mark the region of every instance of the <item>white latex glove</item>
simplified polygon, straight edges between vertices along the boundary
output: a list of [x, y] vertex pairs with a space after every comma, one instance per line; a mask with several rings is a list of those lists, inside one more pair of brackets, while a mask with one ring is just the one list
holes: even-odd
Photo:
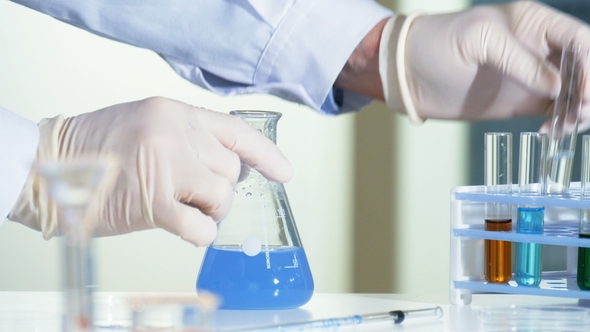
[[[150, 98], [145, 100], [117, 105], [89, 113], [65, 119], [61, 116], [41, 121], [37, 161], [57, 161], [82, 156], [117, 155], [119, 160], [120, 172], [110, 195], [101, 197], [98, 206], [97, 236], [107, 236], [160, 227], [197, 246], [208, 245], [214, 240], [217, 230], [216, 223], [229, 213], [233, 195], [233, 188], [239, 176], [242, 161], [258, 170], [269, 179], [278, 182], [287, 182], [292, 176], [292, 166], [272, 141], [238, 117], [199, 108], [164, 98]], [[32, 172], [17, 202], [8, 218], [43, 232], [45, 239], [58, 235], [60, 223], [51, 204], [39, 189], [36, 174]]]
[[[476, 120], [495, 119], [546, 114], [552, 110], [551, 101], [557, 96], [560, 87], [559, 60], [563, 47], [573, 42], [590, 48], [590, 28], [582, 22], [539, 3], [522, 1], [501, 5], [476, 7], [457, 13], [417, 17], [409, 26], [407, 37], [398, 54], [398, 41], [404, 41], [402, 30], [404, 17], [394, 17], [385, 27], [381, 42], [380, 57], [380, 70], [386, 101], [390, 109], [407, 113], [416, 123], [428, 118]], [[590, 128], [590, 87], [586, 85], [579, 131]], [[410, 101], [416, 108], [412, 111], [411, 104], [402, 102], [402, 90], [406, 82], [397, 78], [396, 60], [403, 65]]]

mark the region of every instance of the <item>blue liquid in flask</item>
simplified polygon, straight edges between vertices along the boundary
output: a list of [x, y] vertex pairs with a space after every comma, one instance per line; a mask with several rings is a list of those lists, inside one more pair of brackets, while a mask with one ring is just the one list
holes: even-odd
[[313, 295], [314, 285], [308, 262], [304, 250], [298, 247], [287, 247], [271, 246], [267, 249], [263, 248], [256, 256], [249, 256], [244, 253], [239, 246], [208, 247], [207, 249], [196, 285], [197, 291], [207, 291], [220, 297], [222, 309], [291, 309], [300, 307], [309, 301]]
[[[540, 284], [542, 275], [542, 244], [532, 243], [516, 243], [516, 265], [514, 278], [517, 284], [524, 286], [537, 286]], [[517, 210], [517, 225], [516, 229], [517, 233], [534, 234], [542, 234], [544, 225], [544, 207], [519, 207]]]

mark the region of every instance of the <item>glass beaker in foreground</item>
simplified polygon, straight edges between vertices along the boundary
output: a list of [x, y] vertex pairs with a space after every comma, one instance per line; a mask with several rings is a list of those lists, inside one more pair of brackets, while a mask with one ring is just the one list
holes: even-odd
[[112, 182], [116, 173], [115, 160], [80, 159], [62, 162], [46, 163], [40, 163], [36, 165], [36, 170], [44, 181], [50, 199], [56, 207], [60, 233], [63, 245], [62, 252], [62, 286], [64, 294], [64, 313], [63, 332], [74, 332], [93, 331], [93, 313], [92, 294], [95, 283], [94, 256], [91, 239], [96, 225], [96, 216], [89, 212], [94, 199], [98, 193], [104, 193]]
[[[510, 194], [512, 183], [512, 137], [511, 133], [485, 133], [484, 158], [485, 189], [486, 193], [497, 194]], [[512, 278], [512, 243], [508, 241], [496, 240], [485, 240], [485, 279], [491, 283], [506, 283]], [[512, 208], [510, 204], [498, 203], [485, 203], [485, 231], [512, 231]]]
[[[547, 136], [542, 133], [533, 133], [527, 132], [520, 135], [519, 169], [519, 195], [525, 196], [541, 197], [544, 193], [544, 180], [545, 156]], [[515, 269], [514, 277], [517, 284], [524, 286], [537, 286], [540, 284], [542, 275], [542, 255], [543, 245], [536, 243], [520, 243], [516, 243]], [[519, 205], [517, 208], [517, 219], [516, 232], [527, 234], [542, 234], [544, 230], [544, 207], [536, 205]]]
[[[314, 283], [304, 249], [303, 249], [283, 185], [269, 181], [254, 169], [250, 169], [247, 165], [242, 165], [241, 181], [237, 183], [231, 213], [220, 222], [217, 238], [207, 249], [197, 280], [197, 292], [205, 291], [219, 297], [221, 309], [285, 309], [296, 308], [308, 302], [313, 294]], [[282, 113], [262, 111], [232, 111], [231, 114], [239, 116], [276, 143], [276, 125]]]
[[579, 45], [570, 45], [563, 48], [560, 69], [562, 84], [560, 92], [556, 100], [552, 118], [552, 124], [550, 130], [547, 157], [547, 170], [546, 193], [551, 194], [562, 194], [567, 192], [570, 184], [578, 128], [578, 124], [581, 108], [585, 77], [585, 69], [587, 65], [588, 51]]
[[199, 332], [214, 331], [212, 324], [213, 315], [218, 303], [217, 298], [208, 294], [191, 295], [177, 294], [148, 294], [146, 295], [135, 295], [129, 298], [128, 301], [132, 311], [132, 324], [130, 332], [160, 332], [164, 331], [177, 332]]
[[[582, 156], [581, 179], [581, 200], [590, 200], [590, 135], [583, 135]], [[584, 247], [578, 247], [577, 284], [581, 290], [590, 290], [590, 248]], [[590, 239], [590, 209], [582, 209], [580, 212], [579, 237]]]

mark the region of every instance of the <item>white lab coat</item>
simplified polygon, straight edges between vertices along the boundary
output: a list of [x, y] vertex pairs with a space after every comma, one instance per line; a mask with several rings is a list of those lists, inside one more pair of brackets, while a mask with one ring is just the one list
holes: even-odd
[[36, 152], [39, 136], [38, 129], [36, 123], [23, 118], [1, 107], [0, 108], [0, 154], [2, 157], [0, 164], [0, 217], [0, 224], [5, 218], [18, 197], [32, 165]]
[[[337, 105], [333, 97], [333, 84], [349, 56], [360, 41], [380, 20], [392, 15], [391, 11], [370, 0], [242, 0], [226, 1], [204, 0], [91, 0], [80, 1], [61, 0], [12, 0], [18, 3], [104, 37], [152, 50], [166, 60], [179, 75], [204, 88], [226, 95], [250, 93], [272, 94], [284, 99], [304, 104], [328, 114], [336, 114], [360, 109], [371, 100], [345, 91], [341, 104]], [[37, 126], [0, 107], [0, 152], [3, 157], [0, 167], [0, 216], [6, 216], [16, 200], [32, 164], [38, 140]]]

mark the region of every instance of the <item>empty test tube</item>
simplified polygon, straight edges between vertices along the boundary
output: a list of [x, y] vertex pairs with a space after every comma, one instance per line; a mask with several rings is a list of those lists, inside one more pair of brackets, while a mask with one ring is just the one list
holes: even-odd
[[583, 92], [584, 76], [588, 54], [587, 50], [578, 45], [570, 45], [563, 48], [560, 68], [562, 84], [561, 89], [555, 104], [549, 138], [547, 158], [547, 170], [546, 193], [551, 194], [562, 194], [567, 192], [570, 184], [573, 161]]
[[[590, 135], [584, 135], [583, 138], [582, 152], [581, 185], [581, 200], [590, 200]], [[582, 290], [590, 290], [590, 248], [584, 247], [578, 247], [577, 281], [578, 287]], [[580, 212], [579, 237], [590, 239], [590, 209], [582, 209]]]
[[[546, 134], [526, 132], [520, 134], [519, 171], [519, 195], [524, 196], [542, 196], [544, 192], [544, 181], [545, 153], [547, 137]], [[515, 268], [514, 278], [517, 284], [525, 286], [537, 286], [541, 283], [542, 265], [542, 244], [534, 243], [516, 243]], [[516, 232], [528, 234], [542, 234], [544, 226], [544, 207], [537, 205], [519, 205], [517, 208], [517, 219]]]
[[[511, 133], [485, 133], [484, 158], [484, 168], [486, 193], [497, 194], [510, 194], [512, 183], [512, 137]], [[485, 279], [491, 283], [506, 283], [511, 279], [512, 273], [512, 243], [508, 241], [494, 240], [485, 240]], [[510, 204], [500, 203], [485, 203], [485, 231], [512, 231], [512, 209]]]

